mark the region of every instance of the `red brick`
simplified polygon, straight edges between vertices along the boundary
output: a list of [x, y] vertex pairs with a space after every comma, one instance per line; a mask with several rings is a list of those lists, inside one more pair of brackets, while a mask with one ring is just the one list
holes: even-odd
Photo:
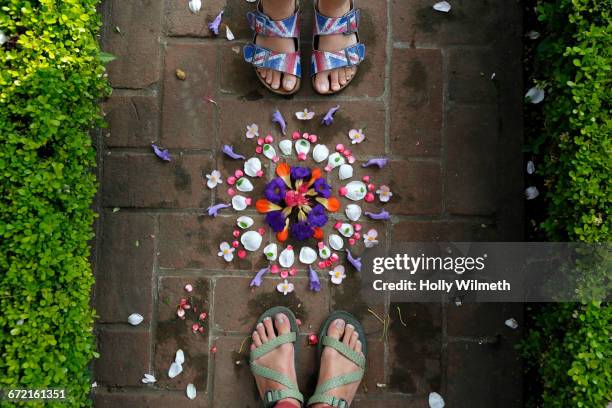
[[160, 20], [162, 9], [162, 2], [146, 0], [125, 1], [121, 0], [111, 0], [106, 3], [105, 23], [103, 27], [103, 35], [102, 46], [103, 50], [114, 55], [116, 59], [107, 65], [107, 69], [111, 85], [117, 88], [144, 88], [158, 81], [160, 73], [160, 46], [159, 42], [160, 30]]
[[276, 291], [276, 285], [282, 281], [277, 277], [264, 279], [263, 284], [258, 288], [249, 288], [250, 278], [226, 277], [217, 280], [215, 286], [215, 324], [220, 330], [247, 333], [252, 331], [258, 317], [266, 310], [275, 306], [286, 306], [302, 321], [301, 332], [308, 332], [317, 331], [319, 327], [329, 312], [329, 289], [322, 280], [321, 291], [316, 293], [308, 290], [308, 277], [297, 277], [290, 280], [295, 286], [295, 291], [285, 296]]
[[[154, 363], [157, 385], [166, 388], [185, 391], [187, 384], [192, 383], [203, 393], [207, 388], [208, 362], [209, 351], [210, 315], [202, 323], [199, 319], [200, 313], [205, 312], [210, 314], [209, 293], [209, 282], [205, 279], [187, 276], [183, 277], [162, 277], [159, 282], [158, 295], [158, 315]], [[173, 379], [168, 378], [168, 370], [176, 355], [178, 349], [183, 350], [185, 357], [183, 372]], [[181, 298], [187, 299], [192, 307], [186, 311], [185, 320], [181, 320], [176, 313]], [[193, 333], [191, 327], [195, 322], [205, 327], [205, 333]], [[193, 287], [192, 293], [187, 293], [184, 288], [189, 282]]]
[[111, 386], [142, 386], [143, 373], [149, 373], [150, 359], [150, 333], [141, 327], [135, 328], [127, 327], [125, 328], [101, 328], [97, 332], [99, 358], [94, 362], [94, 378], [100, 385]]
[[495, 241], [499, 235], [498, 228], [494, 225], [468, 221], [402, 221], [393, 225], [392, 242], [429, 242], [433, 241], [450, 242], [481, 241]]
[[[202, 268], [209, 270], [239, 270], [254, 271], [267, 265], [261, 249], [267, 244], [265, 236], [260, 250], [251, 253], [244, 259], [237, 258], [237, 252], [231, 262], [226, 262], [223, 258], [218, 256], [220, 242], [231, 243], [234, 239], [232, 232], [236, 227], [237, 215], [212, 217], [207, 215], [187, 214], [161, 214], [160, 219], [160, 234], [159, 263], [162, 268], [187, 268], [191, 269]], [[248, 213], [256, 222], [251, 230], [264, 225], [262, 217], [257, 214]], [[210, 233], [216, 231], [215, 235]]]
[[197, 395], [194, 400], [190, 400], [186, 397], [185, 392], [175, 392], [164, 390], [153, 390], [151, 389], [126, 391], [113, 389], [112, 391], [96, 391], [93, 397], [95, 408], [115, 408], [119, 407], [124, 408], [165, 408], [170, 407], [205, 408], [209, 406], [208, 401], [208, 397], [202, 390], [197, 390]]
[[135, 95], [127, 96], [113, 95], [106, 103], [105, 101], [103, 108], [106, 114], [105, 119], [109, 125], [109, 129], [104, 129], [103, 132], [107, 137], [103, 138], [108, 147], [135, 147], [148, 146], [158, 139], [158, 131], [159, 111], [157, 97], [153, 95]]
[[394, 154], [421, 156], [439, 156], [440, 152], [443, 114], [443, 66], [441, 50], [411, 49], [394, 49], [393, 54], [393, 60], [391, 86], [391, 147]]
[[207, 208], [210, 204], [210, 190], [206, 188], [204, 175], [212, 170], [212, 162], [209, 155], [196, 154], [192, 155], [182, 155], [176, 152], [172, 152], [172, 162], [163, 162], [152, 153], [148, 154], [113, 154], [105, 156], [102, 183], [102, 206], [113, 207], [160, 208]]
[[495, 213], [497, 206], [498, 179], [501, 177], [497, 169], [498, 155], [502, 153], [497, 151], [498, 136], [497, 129], [497, 108], [490, 106], [468, 106], [454, 105], [450, 110], [448, 116], [447, 135], [448, 145], [446, 151], [446, 207], [449, 213], [467, 215], [486, 215]]
[[[214, 145], [214, 129], [215, 105], [204, 101], [205, 96], [215, 98], [216, 69], [216, 47], [209, 44], [201, 44], [189, 43], [185, 44], [172, 42], [167, 45], [165, 60], [163, 105], [162, 112], [162, 145], [173, 148], [194, 148], [211, 149]], [[178, 79], [176, 75], [177, 69], [184, 71], [186, 75], [185, 81]]]
[[127, 322], [127, 317], [133, 313], [140, 313], [145, 319], [143, 325], [150, 325], [152, 306], [152, 283], [154, 254], [154, 238], [150, 238], [154, 231], [155, 218], [150, 215], [119, 212], [115, 213], [109, 212], [104, 212], [103, 219], [99, 263], [95, 288], [95, 306], [100, 317], [100, 322]]

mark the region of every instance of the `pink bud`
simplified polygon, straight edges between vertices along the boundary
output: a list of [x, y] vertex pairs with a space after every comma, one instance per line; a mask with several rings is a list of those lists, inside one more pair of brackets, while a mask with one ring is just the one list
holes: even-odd
[[247, 254], [245, 250], [242, 249], [238, 251], [238, 256], [241, 260], [242, 259], [246, 258]]
[[349, 238], [348, 243], [349, 241], [349, 245], [353, 246], [354, 244], [355, 246], [356, 240], [353, 238]]
[[343, 152], [345, 148], [343, 144], [337, 144], [336, 147], [336, 151], [341, 153], [342, 152]]
[[242, 177], [244, 174], [242, 170], [238, 169], [235, 172], [235, 177], [238, 178]]
[[325, 267], [331, 267], [334, 261], [331, 260], [331, 258], [325, 261]]
[[325, 243], [321, 241], [319, 241], [317, 245], [319, 249], [323, 249], [325, 247]]
[[263, 236], [264, 235], [266, 231], [264, 227], [260, 227], [259, 229], [258, 227], [258, 233]]
[[326, 172], [330, 172], [332, 169], [329, 165], [325, 167], [324, 168], [324, 169]]
[[228, 188], [227, 190], [227, 194], [231, 197], [233, 197], [236, 193], [235, 189], [231, 188]]
[[296, 322], [299, 327], [300, 325], [301, 327], [302, 323], [301, 319], [296, 319]]
[[195, 323], [192, 326], [192, 330], [194, 333], [198, 331], [200, 327], [199, 324]]
[[257, 146], [255, 150], [256, 153], [261, 154], [263, 152], [263, 148], [261, 146]]
[[262, 146], [264, 143], [264, 139], [260, 137], [257, 140], [257, 145]]
[[339, 257], [337, 253], [334, 253], [330, 256], [329, 261], [333, 262], [337, 262], [335, 261], [339, 260]]
[[318, 262], [318, 266], [320, 269], [324, 269], [326, 266], [326, 265], [325, 261], [320, 261]]
[[318, 139], [317, 135], [309, 135], [308, 140], [312, 143], [316, 143]]
[[292, 134], [292, 138], [293, 140], [297, 140], [301, 137], [300, 136], [299, 132], [295, 131]]
[[207, 313], [206, 312], [202, 312], [199, 316], [199, 319], [203, 321], [204, 320], [206, 319], [207, 315]]
[[351, 150], [347, 149], [342, 152], [342, 153], [345, 157], [349, 157], [351, 154]]
[[368, 183], [368, 187], [367, 185], [369, 191], [374, 191], [375, 189], [375, 185], [371, 183], [369, 185]]
[[204, 332], [205, 329], [204, 326], [200, 326], [199, 328], [199, 332], [201, 333], [205, 333]]
[[257, 177], [262, 177], [264, 175], [264, 171], [263, 170], [259, 170], [256, 174]]
[[182, 307], [186, 305], [187, 303], [187, 299], [185, 298], [181, 298], [179, 304]]
[[230, 176], [229, 178], [228, 176], [227, 183], [230, 185], [234, 185], [236, 181], [236, 178], [234, 176]]
[[309, 134], [307, 133], [303, 133], [302, 136], [303, 139], [307, 139], [309, 138]]
[[351, 156], [348, 157], [347, 160], [349, 164], [354, 164], [356, 161], [355, 157], [351, 155]]
[[217, 350], [217, 347], [216, 346], [212, 346], [210, 350], [211, 354], [216, 354]]
[[302, 152], [300, 153], [299, 153], [297, 157], [298, 157], [298, 160], [303, 161], [307, 160], [306, 159], [306, 154]]
[[273, 156], [272, 160], [275, 164], [276, 163], [280, 160], [280, 157], [278, 156]]
[[293, 246], [292, 245], [288, 245], [287, 248], [289, 250], [293, 250]]
[[234, 240], [231, 245], [232, 245], [233, 248], [238, 248], [240, 244], [239, 243], [237, 240]]
[[291, 276], [295, 276], [297, 273], [297, 269], [295, 267], [291, 267], [293, 268], [290, 268], [289, 273]]
[[356, 240], [359, 240], [361, 238], [361, 234], [359, 232], [355, 232], [352, 237], [353, 238]]
[[245, 201], [248, 207], [249, 206], [252, 204], [252, 199], [251, 197], [247, 197], [245, 200]]
[[308, 337], [309, 346], [310, 345], [314, 345], [318, 344], [318, 339], [316, 335], [314, 334], [310, 334]]
[[358, 232], [361, 231], [362, 227], [362, 225], [358, 223], [355, 223], [354, 226], [354, 230]]
[[371, 191], [370, 193], [367, 193], [365, 197], [365, 201], [368, 202], [373, 202], [375, 198], [373, 193], [372, 195]]
[[275, 264], [270, 267], [270, 271], [273, 275], [274, 274], [278, 273], [280, 269], [278, 265]]
[[339, 230], [342, 225], [342, 223], [338, 221], [334, 224], [334, 229]]
[[346, 196], [346, 195], [348, 192], [347, 188], [343, 186], [339, 188], [339, 195], [342, 196]]
[[234, 232], [232, 233], [235, 238], [238, 238], [240, 235], [240, 231], [236, 229], [237, 230], [232, 231]]
[[186, 284], [184, 288], [186, 292], [191, 293], [193, 290], [193, 286], [190, 284]]
[[370, 181], [370, 176], [368, 175], [364, 175], [366, 176], [363, 176], [362, 180], [366, 183], [369, 183]]
[[273, 143], [274, 139], [273, 136], [269, 135], [267, 135], [264, 140], [265, 142], [265, 143], [269, 144]]
[[289, 276], [289, 272], [286, 270], [284, 270], [280, 272], [280, 277], [283, 279], [287, 278]]

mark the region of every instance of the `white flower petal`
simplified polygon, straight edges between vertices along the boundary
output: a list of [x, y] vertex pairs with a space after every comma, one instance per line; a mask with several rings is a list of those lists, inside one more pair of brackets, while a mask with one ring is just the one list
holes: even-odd
[[295, 254], [291, 246], [283, 250], [280, 254], [279, 258], [279, 262], [283, 268], [289, 268], [294, 265], [295, 259]]
[[535, 172], [535, 166], [533, 161], [529, 161], [527, 164], [527, 173], [531, 175], [532, 174]]
[[8, 42], [8, 38], [3, 31], [0, 30], [0, 45], [4, 44], [7, 40]]
[[184, 353], [182, 349], [178, 349], [175, 356], [175, 362], [180, 365], [182, 365], [185, 361]]
[[136, 326], [140, 324], [144, 319], [142, 315], [136, 313], [129, 315], [128, 320], [129, 324]]
[[181, 365], [175, 362], [173, 362], [170, 367], [168, 373], [168, 377], [170, 378], [174, 378], [178, 375], [183, 371], [183, 369]]
[[441, 395], [435, 392], [431, 392], [429, 395], [428, 401], [430, 408], [444, 408], [445, 404], [445, 403]]
[[320, 144], [318, 144], [314, 147], [313, 152], [313, 157], [314, 161], [318, 163], [322, 162], [328, 158], [329, 156], [329, 150], [326, 145]]
[[241, 236], [241, 242], [245, 249], [252, 252], [258, 250], [260, 247], [263, 239], [261, 235], [256, 231], [248, 231]]
[[238, 191], [243, 192], [248, 192], [253, 191], [254, 187], [250, 180], [246, 177], [242, 177], [236, 181], [236, 187]]
[[244, 165], [244, 171], [248, 176], [252, 177], [256, 177], [258, 172], [262, 169], [262, 165], [260, 160], [256, 157], [253, 157], [246, 161]]
[[246, 198], [242, 196], [238, 195], [235, 195], [232, 199], [232, 207], [237, 211], [241, 211], [247, 208], [248, 207]]
[[317, 257], [317, 254], [315, 250], [309, 247], [305, 246], [300, 250], [299, 258], [300, 262], [304, 264], [309, 265], [316, 261]]
[[525, 95], [525, 97], [528, 101], [529, 102], [533, 104], [537, 104], [543, 101], [545, 97], [545, 92], [544, 90], [537, 87], [531, 87]]
[[251, 227], [254, 223], [254, 222], [253, 218], [246, 216], [242, 216], [237, 219], [237, 225], [242, 229], [247, 229]]
[[279, 142], [279, 147], [283, 155], [287, 156], [291, 155], [292, 151], [293, 144], [291, 140], [286, 139]]
[[529, 186], [525, 191], [525, 195], [527, 200], [532, 200], [538, 197], [539, 195], [539, 190], [534, 186]]
[[264, 156], [271, 160], [275, 158], [276, 156], [276, 151], [274, 147], [270, 144], [265, 144], [263, 147], [263, 152]]
[[433, 9], [437, 11], [444, 12], [449, 12], [451, 9], [451, 4], [446, 1], [442, 1], [433, 5]]
[[227, 262], [231, 262], [233, 259], [234, 258], [233, 251], [231, 252], [225, 253], [223, 256], [225, 261]]
[[362, 214], [362, 210], [360, 206], [356, 204], [348, 204], [345, 209], [345, 213], [350, 220], [354, 222], [358, 221]]
[[202, 4], [201, 5], [201, 0], [190, 0], [188, 5], [190, 10], [192, 13], [196, 13], [200, 11]]
[[226, 26], [226, 37], [228, 41], [232, 41], [236, 38], [235, 37], [233, 33], [230, 29], [229, 26]]
[[192, 400], [196, 398], [196, 394], [197, 394], [194, 384], [190, 383], [187, 386], [186, 390], [186, 394], [189, 399]]
[[538, 39], [540, 37], [540, 33], [536, 31], [532, 30], [525, 35], [529, 38], [529, 39], [534, 40]]
[[144, 376], [141, 381], [145, 384], [151, 384], [156, 382], [157, 381], [155, 377], [153, 375], [149, 374], [144, 374]]
[[272, 243], [268, 245], [263, 249], [264, 254], [267, 259], [267, 260], [274, 261], [277, 259], [278, 253], [278, 247], [276, 243]]
[[349, 179], [353, 177], [353, 167], [349, 164], [342, 164], [339, 169], [339, 173], [338, 173], [340, 180], [344, 180]]
[[367, 193], [367, 187], [365, 183], [361, 181], [351, 181], [345, 186], [347, 191], [346, 197], [354, 201], [358, 201], [364, 199]]
[[505, 321], [505, 325], [510, 328], [512, 329], [516, 329], [519, 327], [518, 323], [515, 318], [510, 318]]

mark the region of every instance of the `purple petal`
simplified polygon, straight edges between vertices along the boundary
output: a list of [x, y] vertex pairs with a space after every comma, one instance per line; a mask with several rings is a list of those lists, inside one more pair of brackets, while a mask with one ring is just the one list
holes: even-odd
[[272, 122], [277, 123], [278, 123], [281, 128], [282, 135], [286, 135], [286, 123], [280, 111], [276, 110], [273, 114], [272, 118]]
[[374, 220], [389, 220], [390, 218], [390, 213], [383, 209], [379, 213], [365, 212], [365, 215], [369, 217]]
[[236, 160], [240, 159], [244, 160], [246, 158], [243, 156], [238, 154], [233, 151], [233, 146], [228, 145], [224, 145], [222, 150], [224, 151], [222, 152], [231, 158]]
[[154, 144], [151, 144], [151, 145], [156, 156], [163, 160], [168, 162], [171, 161], [171, 157], [169, 151], [166, 149], [163, 150]]
[[216, 35], [220, 34], [219, 33], [219, 27], [221, 23], [224, 11], [222, 10], [215, 18], [212, 22], [208, 24], [209, 29]]
[[261, 269], [252, 280], [249, 286], [251, 287], [255, 286], [257, 287], [261, 286], [262, 282], [263, 275], [264, 275], [269, 272], [270, 268], [271, 267], [268, 267]]
[[310, 290], [315, 292], [319, 292], [321, 289], [320, 281], [317, 273], [310, 265], [309, 268], [309, 288]]
[[386, 158], [375, 158], [369, 160], [364, 164], [361, 166], [365, 168], [372, 166], [378, 166], [378, 168], [383, 168], [388, 163], [388, 159]]
[[208, 215], [212, 217], [216, 217], [218, 215], [218, 211], [225, 208], [231, 207], [231, 205], [229, 204], [220, 203], [209, 207], [207, 209]]
[[347, 259], [355, 269], [360, 273], [362, 268], [361, 257], [357, 258], [354, 258], [349, 250], [348, 249], [346, 250], [347, 254]]
[[339, 110], [340, 106], [341, 105], [336, 105], [338, 106], [333, 107], [330, 109], [328, 111], [325, 115], [322, 121], [322, 124], [329, 126], [333, 123], [334, 118], [334, 114]]

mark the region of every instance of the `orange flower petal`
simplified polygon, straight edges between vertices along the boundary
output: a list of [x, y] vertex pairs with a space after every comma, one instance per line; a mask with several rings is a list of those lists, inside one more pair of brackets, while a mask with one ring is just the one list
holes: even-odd
[[276, 169], [276, 174], [281, 177], [285, 177], [290, 175], [291, 167], [286, 163], [282, 163], [278, 165]]
[[308, 184], [309, 187], [318, 179], [322, 177], [322, 171], [319, 169], [321, 168], [314, 168], [316, 169], [312, 170], [311, 177]]
[[281, 210], [281, 207], [280, 207], [273, 203], [265, 199], [258, 199], [256, 203], [256, 208], [258, 212], [263, 213], [268, 213], [266, 212]]
[[289, 232], [289, 228], [287, 227], [286, 226], [283, 230], [283, 231], [277, 233], [276, 236], [279, 242], [285, 242], [288, 238]]
[[314, 227], [314, 232], [313, 237], [318, 240], [324, 239], [323, 238], [324, 234], [322, 229], [320, 227], [316, 227], [315, 229]]
[[340, 207], [340, 203], [338, 199], [334, 197], [329, 197], [331, 198], [327, 199], [327, 203], [326, 207], [328, 211], [332, 212], [336, 212], [338, 211]]

